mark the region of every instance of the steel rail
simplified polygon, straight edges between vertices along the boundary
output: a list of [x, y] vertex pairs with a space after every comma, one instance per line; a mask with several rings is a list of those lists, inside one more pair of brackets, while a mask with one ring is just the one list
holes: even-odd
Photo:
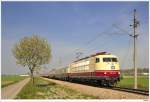
[[109, 88], [115, 90], [128, 92], [133, 93], [145, 95], [149, 96], [149, 91], [138, 89], [125, 88], [121, 87], [112, 87], [114, 88]]

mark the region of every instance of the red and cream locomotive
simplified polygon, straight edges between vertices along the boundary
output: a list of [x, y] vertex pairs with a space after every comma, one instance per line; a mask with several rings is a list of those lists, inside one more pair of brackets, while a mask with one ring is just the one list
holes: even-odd
[[50, 73], [49, 78], [54, 78], [68, 81], [72, 80], [91, 81], [98, 82], [100, 85], [111, 86], [117, 83], [120, 79], [120, 69], [118, 59], [115, 55], [109, 54], [105, 52], [101, 52], [90, 56], [80, 59], [76, 61], [75, 61], [69, 65], [65, 68], [55, 70]]

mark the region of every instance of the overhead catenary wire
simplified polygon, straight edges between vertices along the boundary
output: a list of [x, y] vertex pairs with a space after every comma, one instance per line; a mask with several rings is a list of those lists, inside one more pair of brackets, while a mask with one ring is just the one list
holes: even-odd
[[[130, 38], [127, 45], [127, 47], [128, 45], [127, 50], [124, 50], [125, 54], [122, 55], [124, 55], [122, 59], [124, 59], [119, 62], [123, 63], [120, 65], [124, 66], [124, 64], [127, 60], [125, 62], [125, 58], [126, 60], [129, 56], [130, 51], [129, 51], [131, 48], [131, 40]], [[92, 50], [96, 50], [98, 48], [96, 48], [89, 51], [90, 53]], [[103, 44], [104, 45], [99, 45], [101, 46], [106, 45], [105, 41]], [[107, 41], [107, 46], [111, 44], [113, 43], [108, 43]], [[110, 42], [112, 40], [107, 40]], [[116, 50], [115, 48], [114, 50]]]
[[[108, 37], [108, 38], [106, 38], [107, 40], [103, 40], [103, 42], [102, 43], [98, 43], [100, 46], [103, 46], [103, 45], [108, 45], [113, 43], [108, 43], [109, 42], [111, 41], [111, 39], [109, 41], [108, 38], [110, 38], [110, 36], [115, 36], [116, 35], [118, 36], [118, 35], [124, 34], [125, 35], [124, 33], [126, 33], [127, 34], [128, 33], [129, 34], [129, 32], [126, 31], [126, 32], [125, 31], [123, 33], [120, 32], [119, 34], [118, 32], [113, 32], [113, 33], [108, 32], [109, 30], [105, 31], [105, 33], [103, 33], [104, 35], [107, 35], [107, 36], [103, 36], [103, 37]], [[89, 49], [89, 48], [86, 51], [91, 52], [93, 50], [97, 49], [97, 48], [92, 48], [92, 49]], [[99, 37], [97, 36], [97, 37], [95, 37], [96, 39], [95, 40], [90, 40], [93, 41], [93, 42], [96, 41]], [[110, 27], [114, 29], [113, 25]], [[94, 46], [91, 46], [90, 48]], [[107, 41], [107, 43], [105, 41]], [[101, 33], [102, 34], [102, 33]], [[103, 38], [104, 39], [104, 38]], [[87, 52], [86, 53], [87, 53]]]
[[[84, 49], [88, 47], [90, 47], [91, 44], [95, 41], [101, 37], [108, 36], [119, 35], [123, 33], [114, 32], [112, 33], [108, 32], [111, 30], [109, 29], [114, 29], [113, 25], [114, 27], [113, 23], [112, 25], [103, 31], [104, 32], [99, 33], [90, 40], [83, 44], [84, 47], [85, 45]], [[83, 46], [82, 48], [78, 48], [74, 51], [79, 51], [79, 53], [82, 49], [83, 51]], [[128, 33], [129, 33], [129, 32], [128, 31]]]
[[[105, 38], [108, 40], [104, 40], [102, 43], [98, 43], [100, 47], [105, 45], [109, 46], [107, 45], [112, 44], [110, 42], [112, 41], [107, 39], [109, 38]], [[97, 49], [98, 49], [96, 45], [96, 47], [94, 46], [93, 46], [88, 49], [87, 50], [86, 54], [87, 53], [92, 52], [93, 51]], [[108, 36], [107, 35], [107, 37], [108, 37]], [[93, 49], [93, 47], [94, 47], [94, 48]]]
[[123, 52], [125, 53], [123, 55], [125, 56], [123, 56], [121, 61], [120, 61], [123, 69], [124, 67], [125, 69], [125, 65], [127, 61], [130, 62], [129, 58], [128, 60], [129, 56], [130, 54], [131, 56], [131, 54], [132, 40], [130, 38], [128, 41], [127, 47], [128, 46], [127, 50]]
[[[103, 35], [109, 35], [107, 36], [114, 35], [122, 35], [120, 34], [124, 35], [122, 34], [126, 35], [124, 34], [128, 35], [126, 34], [131, 35], [131, 33], [129, 33], [129, 32], [125, 30], [120, 27], [116, 26], [118, 25], [114, 23], [113, 24], [100, 33], [99, 33], [91, 39], [83, 44], [82, 46], [86, 46], [81, 48], [76, 48], [75, 50], [76, 54], [76, 58], [80, 58], [81, 56], [81, 55], [85, 54], [85, 49], [89, 49], [86, 47], [90, 47], [91, 44], [95, 41], [101, 37], [103, 37]], [[111, 33], [107, 31], [109, 31], [113, 28], [115, 28], [119, 30], [120, 31], [122, 31], [120, 33], [116, 32], [118, 33], [115, 32]]]
[[125, 32], [121, 34], [125, 34], [132, 35], [132, 34], [125, 30], [115, 24], [113, 24], [113, 26], [123, 32]]
[[[82, 46], [89, 46], [91, 44], [100, 37], [105, 35], [110, 29], [111, 27], [112, 29], [112, 24], [111, 26], [107, 28], [103, 31], [100, 33], [99, 33], [91, 39], [83, 44]], [[80, 50], [82, 48], [78, 48], [75, 50]]]
[[[89, 46], [90, 44], [93, 43], [94, 41], [97, 40], [98, 38], [106, 34], [106, 32], [108, 32], [109, 29], [112, 28], [112, 26], [109, 27], [106, 29], [104, 31], [96, 35], [97, 35], [88, 41], [83, 44], [83, 46], [86, 46], [86, 47]], [[79, 59], [82, 54], [84, 54], [83, 51], [80, 50], [83, 50], [83, 48], [78, 48], [75, 51], [76, 52], [76, 58]], [[85, 49], [85, 48], [84, 49]]]

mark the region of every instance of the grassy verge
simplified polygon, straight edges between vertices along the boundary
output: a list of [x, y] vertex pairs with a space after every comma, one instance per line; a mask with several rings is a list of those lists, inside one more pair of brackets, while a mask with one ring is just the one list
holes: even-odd
[[40, 78], [36, 78], [35, 80], [36, 84], [33, 86], [31, 81], [27, 84], [17, 96], [16, 99], [96, 99], [97, 97], [86, 95], [83, 94], [71, 89], [65, 87], [52, 82], [47, 81]]
[[[133, 88], [134, 84], [134, 77], [126, 76], [122, 79], [121, 80], [118, 84], [118, 86], [123, 87], [129, 88]], [[149, 80], [148, 76], [139, 76], [138, 79], [138, 88], [144, 90], [149, 90]]]
[[23, 78], [27, 78], [25, 76], [13, 75], [3, 75], [1, 78], [1, 86], [2, 88], [7, 86], [11, 84], [13, 84], [19, 81], [25, 79]]

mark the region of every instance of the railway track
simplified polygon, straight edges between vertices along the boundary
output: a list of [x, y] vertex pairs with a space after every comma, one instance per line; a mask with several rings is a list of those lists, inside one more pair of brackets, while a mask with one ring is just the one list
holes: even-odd
[[98, 84], [94, 83], [86, 83], [78, 82], [74, 82], [77, 83], [87, 85], [97, 87], [108, 89], [110, 89], [114, 90], [127, 92], [132, 93], [144, 95], [149, 96], [149, 91], [138, 89], [125, 88], [121, 87], [113, 87], [99, 86]]
[[96, 84], [97, 85], [93, 84], [83, 84], [86, 85], [91, 85], [95, 87], [98, 87], [108, 89], [114, 90], [127, 92], [132, 93], [144, 95], [149, 96], [149, 91], [145, 90], [137, 89], [126, 88], [120, 87], [106, 87], [100, 86]]
[[43, 78], [46, 80], [51, 81], [58, 84], [68, 87], [79, 92], [89, 95], [95, 96], [101, 99], [148, 99], [149, 95], [148, 97], [147, 95], [131, 91], [129, 93], [129, 90], [127, 91], [128, 90], [124, 91], [126, 90], [121, 90], [122, 88], [121, 89], [116, 87], [117, 88], [112, 89], [114, 88], [108, 87], [104, 87], [96, 85], [94, 85], [78, 82], [79, 83], [75, 82], [71, 82], [60, 80], [53, 79]]
[[110, 88], [110, 89], [122, 91], [133, 93], [145, 95], [149, 96], [149, 91], [137, 89], [126, 88], [118, 87], [112, 87], [114, 88]]
[[[78, 82], [74, 81], [72, 82], [68, 81], [71, 83], [76, 83], [90, 86], [96, 87], [99, 88], [97, 87], [101, 88], [114, 90], [127, 92], [132, 93], [144, 95], [149, 96], [149, 91], [137, 89], [126, 88], [120, 87], [107, 87], [99, 86], [98, 84], [92, 83], [88, 83]], [[62, 79], [62, 81], [63, 81], [63, 80]]]

